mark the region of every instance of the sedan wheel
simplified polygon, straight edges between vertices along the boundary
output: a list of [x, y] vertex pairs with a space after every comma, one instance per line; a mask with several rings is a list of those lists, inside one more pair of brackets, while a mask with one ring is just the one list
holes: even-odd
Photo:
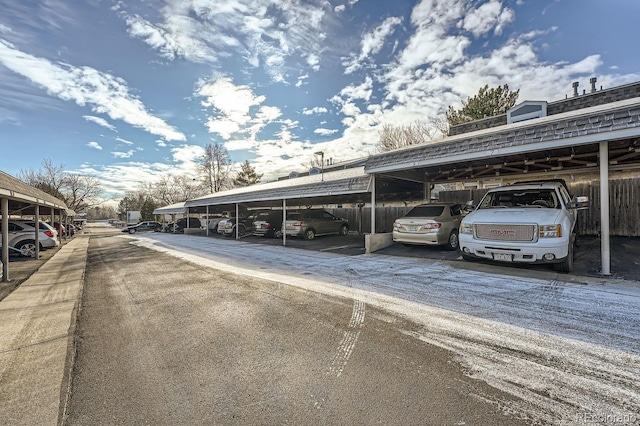
[[130, 229], [129, 228], [129, 233], [132, 234], [134, 234], [136, 231], [136, 229], [132, 229], [134, 228]]
[[311, 240], [314, 239], [315, 235], [315, 231], [312, 229], [307, 229], [304, 234], [304, 238], [307, 240]]
[[340, 228], [339, 235], [344, 236], [348, 235], [349, 231], [349, 228], [345, 225], [344, 225]]
[[36, 252], [36, 248], [35, 241], [29, 240], [27, 241], [23, 241], [17, 244], [15, 248], [20, 251], [20, 255], [27, 257], [35, 257]]
[[455, 231], [452, 231], [449, 237], [447, 244], [447, 249], [451, 250], [455, 250], [459, 247], [459, 243], [458, 232], [454, 230]]

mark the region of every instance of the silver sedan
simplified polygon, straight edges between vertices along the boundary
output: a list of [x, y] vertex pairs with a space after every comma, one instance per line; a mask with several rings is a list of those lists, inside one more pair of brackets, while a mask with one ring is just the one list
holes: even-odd
[[443, 245], [452, 250], [457, 249], [459, 245], [458, 236], [458, 230], [463, 214], [463, 210], [461, 204], [447, 203], [433, 203], [431, 204], [424, 204], [416, 206], [401, 218], [396, 219], [393, 225], [393, 241], [405, 244], [426, 245]]

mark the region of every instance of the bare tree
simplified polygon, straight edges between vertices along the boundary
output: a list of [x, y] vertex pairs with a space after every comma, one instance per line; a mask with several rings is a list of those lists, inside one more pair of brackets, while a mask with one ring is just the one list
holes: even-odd
[[26, 183], [62, 200], [71, 209], [77, 212], [99, 205], [104, 201], [99, 198], [103, 191], [99, 180], [91, 176], [72, 173], [67, 172], [64, 165], [54, 165], [50, 159], [44, 159], [39, 170], [21, 170], [18, 174], [18, 178]]
[[378, 151], [385, 152], [403, 147], [421, 144], [441, 138], [446, 134], [442, 130], [442, 126], [437, 123], [433, 124], [422, 121], [415, 121], [414, 123], [397, 127], [386, 124], [379, 133]]
[[159, 181], [155, 183], [148, 182], [141, 184], [138, 188], [138, 193], [143, 193], [146, 197], [150, 197], [157, 205], [164, 206], [186, 201], [186, 200], [199, 197], [206, 194], [206, 190], [200, 182], [193, 178], [183, 175], [170, 175], [161, 177]]
[[212, 193], [218, 192], [232, 187], [231, 172], [231, 163], [229, 153], [223, 145], [216, 143], [212, 145], [208, 143], [205, 147], [205, 153], [201, 158], [199, 164], [199, 172], [204, 183], [205, 188]]

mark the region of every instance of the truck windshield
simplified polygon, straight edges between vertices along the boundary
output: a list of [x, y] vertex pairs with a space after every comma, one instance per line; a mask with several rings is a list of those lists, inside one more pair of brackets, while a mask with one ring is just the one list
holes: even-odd
[[507, 191], [509, 190], [490, 192], [484, 197], [479, 207], [480, 209], [493, 208], [520, 208], [524, 207], [529, 208], [560, 208], [560, 204], [559, 199], [555, 191], [551, 190], [532, 189], [528, 190]]

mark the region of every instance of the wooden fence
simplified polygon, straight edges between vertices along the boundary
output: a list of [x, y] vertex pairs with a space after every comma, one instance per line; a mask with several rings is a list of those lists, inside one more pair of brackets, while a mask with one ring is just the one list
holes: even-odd
[[[640, 179], [620, 179], [609, 181], [610, 208], [610, 235], [636, 237], [640, 236]], [[581, 183], [568, 183], [571, 195], [584, 195], [589, 197], [589, 209], [578, 211], [578, 235], [600, 235], [600, 188], [599, 181]], [[343, 208], [329, 209], [335, 215], [349, 220], [352, 231], [358, 231], [364, 233], [369, 233], [371, 224], [370, 207], [364, 208]], [[376, 232], [391, 232], [394, 220], [404, 215], [411, 207], [377, 207], [376, 212]], [[487, 190], [473, 190], [449, 191], [439, 193], [440, 201], [445, 202], [455, 202], [464, 204], [471, 199], [478, 203]]]

